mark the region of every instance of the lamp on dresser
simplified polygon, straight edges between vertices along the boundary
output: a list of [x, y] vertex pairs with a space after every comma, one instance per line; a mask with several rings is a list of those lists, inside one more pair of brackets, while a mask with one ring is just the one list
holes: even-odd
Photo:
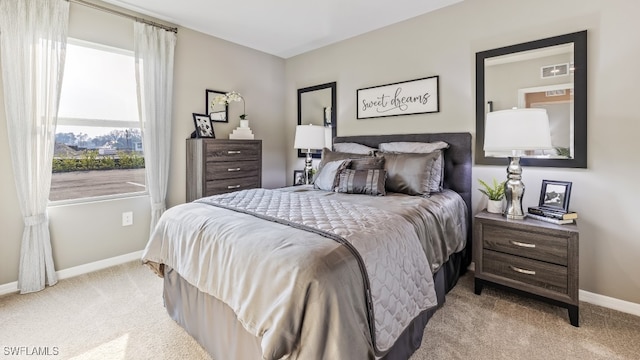
[[484, 151], [491, 152], [510, 152], [509, 163], [507, 169], [507, 180], [505, 184], [505, 195], [507, 206], [504, 214], [507, 219], [523, 219], [525, 215], [522, 205], [522, 199], [525, 187], [522, 181], [522, 169], [520, 165], [520, 159], [524, 151], [552, 149], [548, 115], [545, 109], [525, 108], [496, 111], [487, 113], [486, 117], [484, 147]]
[[325, 130], [323, 126], [310, 125], [297, 125], [296, 130], [294, 144], [294, 148], [304, 150], [306, 150], [305, 168], [304, 170], [305, 184], [311, 184], [312, 164], [312, 150], [322, 150], [325, 146]]

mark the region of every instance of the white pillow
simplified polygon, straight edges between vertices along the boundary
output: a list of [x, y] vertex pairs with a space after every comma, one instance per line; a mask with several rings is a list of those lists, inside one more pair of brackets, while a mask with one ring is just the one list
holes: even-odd
[[314, 188], [327, 191], [333, 191], [337, 185], [339, 181], [339, 173], [348, 167], [351, 161], [349, 160], [337, 160], [335, 161], [327, 162], [319, 171], [314, 181]]
[[430, 153], [439, 150], [445, 149], [449, 147], [448, 143], [441, 141], [431, 142], [433, 143], [421, 142], [395, 142], [383, 143], [379, 144], [380, 151], [388, 152], [405, 153]]
[[337, 152], [342, 152], [355, 154], [368, 155], [373, 155], [378, 149], [367, 146], [362, 144], [351, 142], [347, 142], [343, 143], [334, 143], [333, 150]]

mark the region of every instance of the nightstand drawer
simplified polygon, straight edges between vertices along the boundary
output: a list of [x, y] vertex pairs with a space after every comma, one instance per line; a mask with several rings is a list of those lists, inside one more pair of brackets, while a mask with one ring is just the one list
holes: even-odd
[[568, 294], [567, 285], [568, 280], [566, 267], [506, 254], [489, 250], [483, 250], [483, 272], [522, 282], [523, 283], [550, 290], [564, 294]]
[[566, 266], [568, 262], [568, 252], [567, 247], [568, 241], [557, 236], [546, 235], [540, 233], [530, 232], [485, 224], [482, 236], [484, 248], [510, 254], [560, 265]]
[[247, 177], [257, 177], [260, 169], [260, 163], [257, 161], [234, 161], [232, 162], [215, 162], [207, 163], [206, 168], [206, 180], [216, 180]]
[[248, 178], [243, 178], [220, 180], [206, 181], [206, 187], [205, 196], [209, 196], [213, 195], [218, 194], [247, 189], [256, 188], [260, 186], [259, 182], [257, 177], [246, 177]]

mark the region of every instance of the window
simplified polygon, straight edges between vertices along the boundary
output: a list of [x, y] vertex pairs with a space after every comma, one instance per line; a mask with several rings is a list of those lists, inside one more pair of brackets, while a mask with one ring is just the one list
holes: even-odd
[[67, 46], [64, 75], [62, 84], [55, 145], [50, 201], [86, 199], [102, 196], [123, 196], [146, 191], [144, 161], [136, 91], [134, 52], [69, 38]]

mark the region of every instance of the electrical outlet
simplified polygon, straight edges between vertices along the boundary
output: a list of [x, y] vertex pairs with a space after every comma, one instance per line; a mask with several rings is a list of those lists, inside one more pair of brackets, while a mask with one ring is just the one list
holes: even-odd
[[129, 211], [130, 212], [123, 212], [122, 215], [122, 226], [129, 226], [133, 224], [133, 212]]

